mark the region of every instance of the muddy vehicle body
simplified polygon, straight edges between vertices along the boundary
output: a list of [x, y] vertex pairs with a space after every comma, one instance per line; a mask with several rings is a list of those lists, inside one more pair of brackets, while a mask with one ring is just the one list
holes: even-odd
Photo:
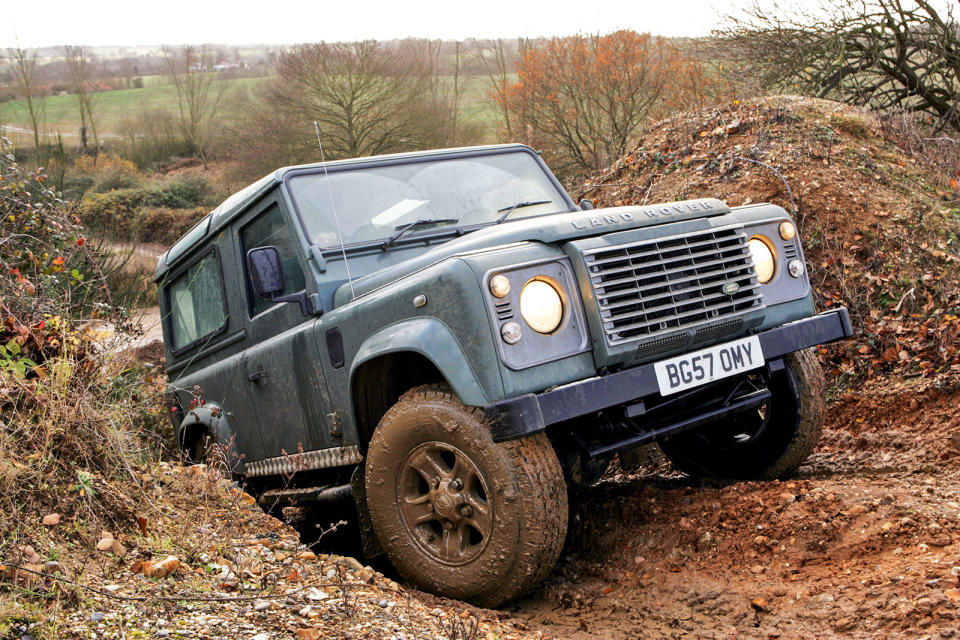
[[846, 309], [816, 314], [796, 227], [783, 208], [766, 204], [731, 208], [715, 199], [601, 209], [573, 201], [536, 153], [520, 144], [380, 156], [281, 169], [231, 197], [170, 248], [157, 265], [172, 417], [183, 450], [198, 460], [216, 450], [266, 507], [353, 494], [368, 552], [383, 550], [401, 573], [422, 588], [492, 607], [518, 595], [551, 572], [562, 547], [567, 526], [567, 486], [594, 482], [616, 455], [625, 467], [654, 442], [687, 473], [720, 478], [766, 478], [789, 474], [810, 453], [822, 428], [824, 380], [810, 348], [852, 334]]

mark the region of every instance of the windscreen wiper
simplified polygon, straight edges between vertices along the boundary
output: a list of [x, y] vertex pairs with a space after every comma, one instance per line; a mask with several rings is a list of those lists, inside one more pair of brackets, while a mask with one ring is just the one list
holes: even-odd
[[439, 219], [419, 219], [413, 222], [395, 227], [396, 232], [382, 243], [381, 249], [385, 250], [391, 246], [404, 234], [408, 231], [415, 228], [432, 224], [452, 224], [457, 223], [460, 219], [444, 218]]
[[539, 201], [522, 201], [507, 207], [499, 209], [498, 212], [503, 214], [497, 219], [496, 224], [499, 224], [505, 221], [507, 217], [511, 215], [515, 209], [521, 208], [543, 204], [547, 204], [551, 202], [550, 200], [543, 200]]

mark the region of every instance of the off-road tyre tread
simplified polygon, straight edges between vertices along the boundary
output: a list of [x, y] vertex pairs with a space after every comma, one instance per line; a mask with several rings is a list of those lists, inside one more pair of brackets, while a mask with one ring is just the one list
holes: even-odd
[[766, 480], [776, 479], [790, 475], [812, 454], [821, 436], [826, 412], [826, 384], [822, 369], [813, 349], [807, 349], [790, 354], [787, 358], [789, 364], [796, 373], [800, 423], [784, 455], [759, 478]]
[[[561, 553], [566, 535], [568, 516], [567, 492], [562, 469], [555, 452], [545, 432], [523, 438], [495, 444], [490, 436], [490, 445], [499, 449], [516, 472], [514, 483], [521, 507], [522, 517], [516, 524], [521, 543], [513, 558], [507, 559], [510, 569], [498, 582], [479, 585], [475, 596], [467, 597], [472, 603], [485, 607], [495, 607], [520, 595], [537, 584], [552, 571]], [[377, 445], [394, 414], [426, 404], [442, 403], [469, 416], [489, 434], [488, 420], [482, 409], [463, 405], [447, 386], [442, 384], [430, 384], [416, 387], [404, 393], [397, 402], [383, 417], [371, 440], [369, 450]], [[399, 565], [397, 569], [411, 582], [420, 583], [415, 576], [408, 575]]]
[[826, 411], [826, 385], [822, 370], [813, 349], [806, 349], [789, 354], [785, 359], [787, 366], [793, 371], [797, 392], [798, 412], [798, 425], [782, 454], [767, 467], [754, 473], [729, 471], [722, 465], [701, 464], [681, 448], [664, 443], [661, 448], [676, 468], [693, 477], [732, 480], [772, 480], [788, 477], [805, 461], [814, 450], [821, 435]]

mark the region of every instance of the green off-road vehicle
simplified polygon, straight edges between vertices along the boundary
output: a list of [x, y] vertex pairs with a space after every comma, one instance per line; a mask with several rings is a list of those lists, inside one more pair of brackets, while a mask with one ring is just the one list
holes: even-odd
[[595, 210], [590, 202], [575, 203], [535, 152], [520, 144], [389, 155], [280, 169], [229, 198], [168, 250], [157, 266], [171, 407], [178, 438], [189, 458], [200, 460], [217, 450], [265, 507], [322, 502], [353, 495], [367, 551], [383, 550], [404, 578], [422, 588], [490, 607], [532, 587], [552, 570], [565, 540], [568, 485], [595, 482], [615, 455], [625, 467], [638, 462], [638, 452], [655, 442], [682, 471], [699, 476], [736, 479], [774, 478], [791, 472], [810, 454], [822, 429], [825, 381], [810, 347], [852, 335], [845, 308], [816, 315], [796, 226], [784, 210], [768, 203], [732, 208], [712, 198]]

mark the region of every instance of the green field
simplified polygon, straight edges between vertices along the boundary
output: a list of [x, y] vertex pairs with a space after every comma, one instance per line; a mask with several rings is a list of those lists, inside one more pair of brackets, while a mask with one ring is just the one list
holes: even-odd
[[[176, 94], [171, 84], [161, 84], [164, 80], [159, 76], [147, 78], [145, 88], [108, 91], [95, 94], [94, 110], [99, 134], [106, 141], [119, 136], [121, 122], [139, 112], [162, 109], [173, 112], [177, 111]], [[466, 121], [479, 122], [492, 140], [495, 133], [498, 111], [489, 96], [489, 85], [486, 76], [461, 77], [461, 117]], [[65, 145], [79, 145], [80, 120], [75, 96], [71, 95], [48, 96], [42, 100], [42, 109], [45, 131], [50, 135], [62, 134]], [[0, 102], [0, 125], [29, 131], [30, 126], [24, 101]], [[218, 81], [225, 86], [225, 95], [236, 90], [253, 88], [266, 81], [266, 77], [240, 78]], [[7, 130], [4, 134], [19, 144], [29, 144], [30, 134]], [[452, 84], [452, 77], [446, 80]]]
[[[160, 109], [177, 111], [176, 92], [171, 84], [149, 84], [143, 88], [108, 91], [95, 94], [94, 111], [99, 132], [106, 138], [118, 135], [120, 123], [138, 112]], [[45, 122], [45, 130], [50, 133], [61, 133], [66, 143], [75, 142], [79, 139], [80, 122], [76, 97], [72, 95], [48, 96], [42, 100], [42, 110]], [[0, 104], [0, 124], [28, 130], [29, 124], [25, 103], [21, 100]], [[236, 78], [217, 82], [224, 85], [226, 91], [255, 87], [267, 78]]]

